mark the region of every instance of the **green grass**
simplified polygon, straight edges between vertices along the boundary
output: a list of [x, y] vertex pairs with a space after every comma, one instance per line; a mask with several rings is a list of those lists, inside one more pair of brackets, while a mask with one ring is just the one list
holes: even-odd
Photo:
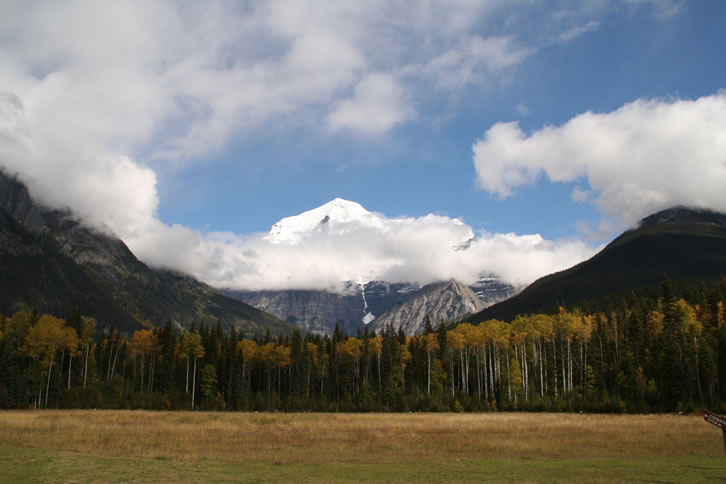
[[697, 416], [655, 415], [610, 416], [602, 415], [501, 413], [483, 414], [279, 414], [113, 411], [0, 411], [0, 482], [477, 482], [726, 482], [726, 463], [720, 431]]
[[726, 482], [726, 457], [635, 458], [631, 459], [595, 458], [564, 459], [520, 458], [443, 459], [407, 460], [382, 464], [349, 462], [339, 462], [306, 464], [297, 462], [268, 462], [239, 460], [235, 462], [201, 459], [189, 461], [164, 458], [137, 458], [101, 456], [45, 449], [0, 446], [0, 481], [9, 482], [265, 482], [513, 482]]

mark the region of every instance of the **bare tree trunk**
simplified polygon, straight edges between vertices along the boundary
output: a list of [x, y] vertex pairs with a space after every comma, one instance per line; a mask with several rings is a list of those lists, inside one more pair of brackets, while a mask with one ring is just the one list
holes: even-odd
[[[587, 367], [587, 345], [585, 345], [584, 352], [584, 364], [585, 370]], [[587, 372], [585, 372], [585, 374], [584, 379], [587, 380]]]
[[545, 397], [544, 396], [544, 391], [543, 370], [543, 364], [544, 362], [542, 356], [542, 348], [540, 340], [536, 343], [539, 345], [539, 356], [540, 378], [540, 388], [541, 398]]
[[511, 403], [511, 388], [510, 367], [509, 356], [508, 349], [506, 354], [507, 370], [507, 378], [508, 394], [508, 398]]
[[573, 387], [573, 366], [571, 352], [571, 342], [569, 337], [567, 340], [567, 345], [568, 367], [568, 391], [572, 391]]
[[614, 338], [615, 346], [615, 356], [616, 360], [615, 363], [618, 363], [620, 359], [618, 341], [618, 335], [617, 320], [615, 317], [612, 318], [614, 331], [615, 340]]
[[698, 344], [697, 339], [694, 335], [694, 343], [696, 359], [696, 367], [697, 385], [699, 396], [699, 401], [703, 404], [703, 398], [701, 384], [700, 380], [699, 359]]
[[528, 401], [528, 386], [529, 388], [528, 379], [528, 367], [527, 362], [526, 343], [527, 342], [523, 341], [522, 346], [522, 350], [523, 374], [523, 388], [525, 399], [525, 401]]
[[46, 387], [45, 400], [45, 407], [47, 408], [48, 404], [49, 386], [54, 357], [54, 352], [52, 352], [49, 366], [48, 371], [48, 375]]
[[150, 364], [150, 369], [149, 388], [149, 392], [153, 392], [154, 375], [155, 371], [155, 359], [151, 359]]
[[[187, 353], [186, 370], [185, 390], [186, 395], [187, 394], [189, 393], [188, 388], [189, 378], [189, 363], [190, 357]], [[244, 373], [244, 368], [243, 371]]]
[[451, 387], [451, 395], [453, 398], [455, 393], [454, 388], [454, 373], [455, 367], [454, 369], [453, 350], [451, 349], [449, 350], [450, 354], [450, 369], [451, 373], [450, 377]]
[[310, 380], [311, 376], [312, 362], [308, 367], [307, 381], [306, 390], [306, 398], [309, 398], [310, 390]]
[[[543, 337], [543, 343], [541, 346], [542, 361], [543, 367], [547, 360], [546, 353], [546, 351], [547, 347], [546, 342]], [[548, 374], [547, 367], [544, 367], [544, 392], [549, 394], [548, 379]]]
[[111, 357], [113, 354], [113, 341], [110, 341], [110, 347], [109, 356], [107, 360], [107, 367], [106, 380], [109, 381], [110, 379], [110, 372], [111, 362], [112, 358]]
[[144, 387], [144, 371], [145, 361], [144, 363], [145, 356], [143, 351], [141, 354], [140, 376], [140, 383], [139, 387], [140, 391], [143, 391]]
[[494, 398], [495, 392], [494, 393], [495, 370], [492, 359], [494, 351], [493, 347], [489, 349], [489, 385], [491, 386], [492, 394], [492, 398]]
[[580, 342], [580, 377], [581, 375], [580, 381], [580, 385], [581, 389], [583, 388], [584, 384], [584, 373], [583, 352], [584, 354], [583, 347], [584, 345], [582, 339]]
[[431, 373], [431, 362], [430, 351], [427, 350], [427, 361], [428, 365], [427, 376], [427, 394], [430, 395], [430, 391]]
[[196, 373], [196, 366], [197, 358], [195, 354], [194, 362], [193, 375], [192, 396], [192, 409], [194, 409], [195, 401], [195, 393]]
[[567, 371], [565, 368], [565, 343], [560, 336], [560, 348], [562, 348], [562, 396], [567, 398]]
[[553, 368], [554, 382], [554, 386], [555, 398], [559, 397], [558, 396], [558, 390], [557, 373], [556, 350], [556, 338], [553, 334], [553, 342], [552, 340], [553, 348]]
[[484, 352], [484, 400], [489, 404], [489, 371], [487, 368], [487, 362], [488, 352], [485, 345], [482, 349]]
[[70, 389], [71, 382], [71, 378], [72, 360], [72, 354], [73, 353], [69, 354], [69, 365], [68, 376], [67, 389]]
[[481, 372], [479, 358], [479, 354], [480, 350], [481, 349], [477, 348], [476, 353], [476, 391], [479, 396], [479, 404], [481, 404]]
[[[321, 372], [321, 388], [320, 393], [322, 399], [323, 396], [324, 387], [325, 371], [325, 364], [323, 364]], [[380, 365], [379, 367], [379, 387], [380, 385]]]
[[84, 369], [83, 386], [84, 389], [86, 386], [88, 368], [89, 350], [90, 344], [86, 342], [86, 353]]
[[378, 378], [379, 390], [379, 394], [381, 391], [381, 363], [380, 358], [381, 360], [381, 356], [380, 352], [377, 353], [378, 369]]
[[119, 343], [118, 345], [117, 343], [116, 350], [113, 361], [111, 371], [111, 379], [112, 379], [115, 373], [115, 368], [119, 351], [120, 347]]

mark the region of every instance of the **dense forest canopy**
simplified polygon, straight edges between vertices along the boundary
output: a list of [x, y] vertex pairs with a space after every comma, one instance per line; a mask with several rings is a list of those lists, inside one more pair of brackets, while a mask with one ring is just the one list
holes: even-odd
[[717, 283], [703, 281], [686, 299], [675, 293], [669, 280], [663, 280], [658, 297], [623, 300], [602, 311], [586, 313], [578, 309], [562, 309], [556, 314], [520, 315], [510, 323], [495, 320], [435, 329], [427, 319], [425, 334], [411, 337], [388, 328], [379, 335], [363, 331], [351, 337], [337, 329], [331, 337], [295, 332], [290, 336], [244, 338], [220, 325], [194, 327], [180, 334], [169, 321], [164, 327], [149, 327], [125, 336], [116, 329], [97, 334], [95, 320], [82, 317], [78, 309], [65, 319], [22, 310], [0, 320], [0, 408], [53, 407], [317, 411], [430, 411], [531, 410], [627, 412], [686, 411], [703, 406], [726, 410], [726, 278]]

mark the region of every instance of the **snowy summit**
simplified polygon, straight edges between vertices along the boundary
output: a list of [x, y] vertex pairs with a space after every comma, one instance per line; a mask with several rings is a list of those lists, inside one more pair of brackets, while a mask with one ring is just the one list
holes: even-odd
[[298, 215], [284, 218], [272, 226], [269, 230], [266, 239], [277, 243], [295, 243], [307, 235], [315, 233], [321, 233], [342, 234], [360, 228], [369, 228], [384, 230], [385, 224], [383, 218], [367, 210], [358, 203], [339, 198], [335, 199], [321, 206]]

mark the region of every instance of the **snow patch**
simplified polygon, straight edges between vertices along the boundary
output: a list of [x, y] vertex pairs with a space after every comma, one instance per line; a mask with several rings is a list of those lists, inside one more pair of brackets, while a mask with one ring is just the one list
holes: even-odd
[[366, 326], [375, 319], [375, 315], [368, 311], [368, 308], [365, 291], [366, 285], [372, 281], [372, 277], [359, 276], [357, 282], [360, 287], [364, 306], [363, 311], [364, 315], [362, 321]]

